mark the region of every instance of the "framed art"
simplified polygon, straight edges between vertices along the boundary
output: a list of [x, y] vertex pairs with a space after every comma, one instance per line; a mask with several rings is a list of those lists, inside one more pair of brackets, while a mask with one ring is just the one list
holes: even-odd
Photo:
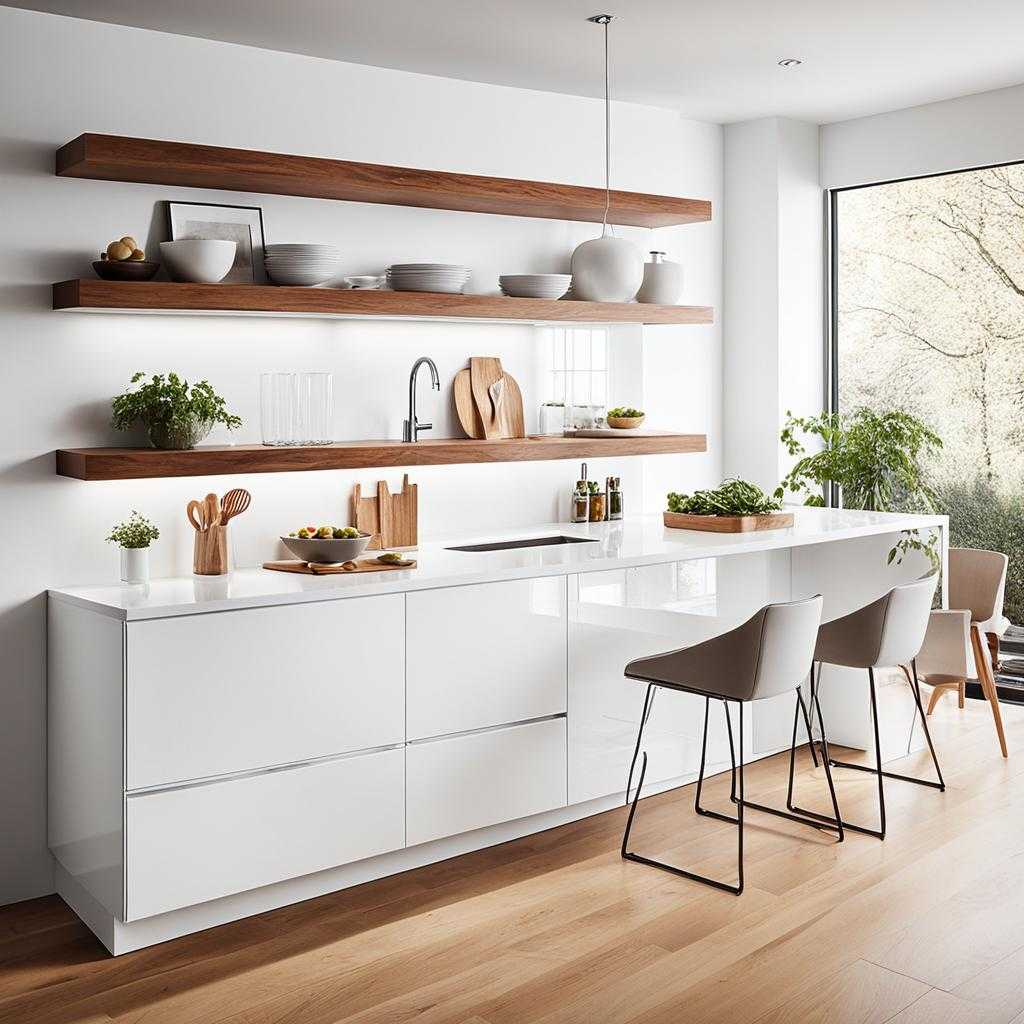
[[170, 240], [193, 239], [209, 239], [230, 240], [237, 242], [235, 262], [222, 283], [241, 284], [265, 284], [267, 280], [263, 261], [264, 249], [264, 228], [261, 207], [247, 207], [218, 204], [169, 201], [167, 205], [168, 232]]

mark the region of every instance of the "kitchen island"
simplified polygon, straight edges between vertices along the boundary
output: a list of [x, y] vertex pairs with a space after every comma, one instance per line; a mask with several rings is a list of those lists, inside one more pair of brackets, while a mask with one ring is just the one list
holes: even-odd
[[[836, 617], [921, 574], [928, 563], [917, 553], [891, 566], [886, 557], [902, 530], [938, 531], [940, 557], [945, 560], [947, 518], [799, 508], [792, 529], [731, 535], [666, 530], [659, 515], [586, 525], [556, 524], [419, 546], [415, 570], [316, 578], [247, 568], [222, 578], [170, 578], [141, 586], [73, 587], [49, 591], [49, 844], [57, 860], [57, 890], [115, 954], [598, 813], [621, 803], [644, 690], [621, 675], [628, 660], [706, 639], [738, 624], [766, 602], [823, 593], [826, 619]], [[685, 693], [659, 695], [646, 733], [648, 793], [691, 782], [697, 770], [703, 702]], [[866, 679], [838, 670], [822, 676], [822, 700], [832, 740], [866, 749], [870, 735]], [[794, 701], [788, 695], [748, 707], [747, 759], [767, 756], [789, 746]], [[915, 744], [908, 692], [904, 714], [886, 713], [883, 749], [891, 758]], [[729, 760], [723, 714], [712, 715], [708, 762], [719, 772]], [[470, 552], [453, 547], [561, 537], [558, 543]]]

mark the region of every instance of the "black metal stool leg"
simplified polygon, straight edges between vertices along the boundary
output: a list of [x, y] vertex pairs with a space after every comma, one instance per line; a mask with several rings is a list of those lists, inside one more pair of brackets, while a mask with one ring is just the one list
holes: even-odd
[[[698, 778], [695, 805], [699, 813], [738, 825], [738, 885], [734, 885], [691, 872], [629, 851], [628, 843], [643, 785], [648, 760], [646, 750], [643, 755], [637, 790], [630, 809], [620, 851], [622, 858], [662, 869], [682, 877], [737, 895], [743, 892], [743, 815], [741, 802], [737, 817], [733, 818], [699, 808], [699, 801], [706, 761], [707, 733], [707, 723], [710, 699], [706, 699], [705, 715], [700, 772]], [[741, 758], [739, 770], [739, 788], [741, 800], [743, 791], [742, 740], [742, 719], [740, 729]], [[641, 720], [637, 746], [639, 750], [645, 720]]]
[[653, 696], [656, 686], [650, 682], [645, 695], [644, 704], [636, 743], [632, 760], [630, 766], [625, 795], [626, 805], [630, 802], [629, 797], [636, 763], [640, 748], [642, 735], [653, 704]]

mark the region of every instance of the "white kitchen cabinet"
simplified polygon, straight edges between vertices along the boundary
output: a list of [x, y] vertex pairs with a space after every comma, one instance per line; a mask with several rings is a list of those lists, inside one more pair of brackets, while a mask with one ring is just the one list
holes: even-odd
[[307, 605], [256, 609], [213, 615], [176, 617], [127, 624], [127, 788], [131, 790], [201, 779], [404, 742], [404, 596], [389, 595]]
[[407, 595], [407, 730], [410, 741], [564, 713], [566, 709], [567, 614], [565, 577], [549, 577], [440, 589]]
[[127, 921], [137, 920], [404, 847], [404, 748], [399, 748], [205, 784], [126, 797]]
[[566, 719], [557, 718], [460, 736], [410, 744], [407, 749], [407, 842], [409, 846], [566, 806]]

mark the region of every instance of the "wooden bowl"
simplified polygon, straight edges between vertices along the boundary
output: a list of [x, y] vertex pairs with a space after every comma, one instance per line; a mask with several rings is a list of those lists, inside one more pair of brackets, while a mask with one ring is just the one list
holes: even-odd
[[642, 415], [635, 417], [622, 417], [608, 416], [606, 422], [609, 427], [615, 429], [634, 429], [640, 427], [644, 420], [646, 415]]
[[160, 267], [160, 263], [151, 261], [118, 261], [104, 260], [92, 262], [92, 266], [98, 277], [105, 280], [120, 281], [147, 281], [153, 278]]

